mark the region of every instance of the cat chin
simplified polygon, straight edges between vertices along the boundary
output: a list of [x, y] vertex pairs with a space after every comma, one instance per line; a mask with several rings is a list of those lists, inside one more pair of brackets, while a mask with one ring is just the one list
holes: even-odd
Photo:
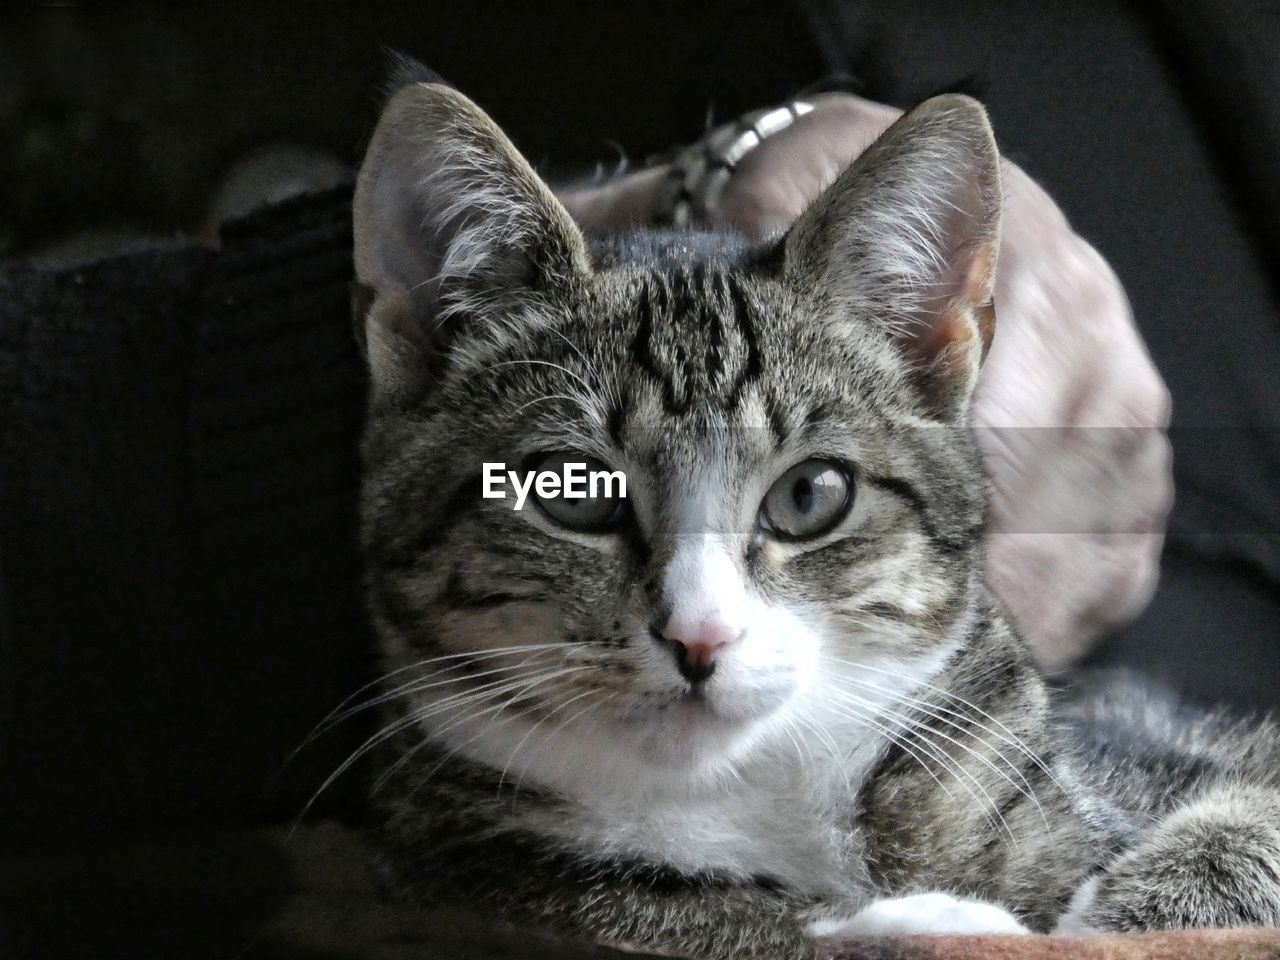
[[638, 722], [633, 721], [620, 725], [612, 732], [621, 742], [619, 746], [635, 755], [637, 760], [652, 770], [691, 776], [714, 775], [729, 768], [768, 738], [769, 731], [782, 722], [790, 697], [748, 698], [727, 696], [720, 697], [686, 698]]
[[684, 725], [675, 731], [668, 722], [661, 727], [652, 727], [638, 736], [631, 745], [638, 758], [648, 766], [669, 770], [705, 771], [717, 768], [740, 757], [758, 737], [760, 722], [740, 719], [731, 720], [713, 716], [704, 708], [691, 707], [677, 711], [673, 720]]

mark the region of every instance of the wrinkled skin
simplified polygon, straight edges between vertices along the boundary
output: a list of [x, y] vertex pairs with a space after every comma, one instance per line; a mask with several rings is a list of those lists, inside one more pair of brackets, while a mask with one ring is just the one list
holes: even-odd
[[[997, 273], [998, 331], [979, 382], [973, 413], [993, 494], [987, 545], [988, 582], [1047, 670], [1059, 669], [1077, 660], [1099, 636], [1135, 617], [1154, 591], [1165, 520], [1172, 498], [1171, 454], [1166, 434], [1170, 410], [1169, 394], [1139, 336], [1123, 287], [1104, 259], [1072, 229], [1054, 200], [1020, 169], [1006, 161], [1004, 238]], [[901, 114], [895, 109], [843, 93], [813, 97], [814, 110], [746, 156], [729, 182], [708, 226], [732, 228], [755, 238], [783, 231], [821, 190]], [[567, 208], [587, 230], [602, 231], [650, 221], [667, 168], [657, 167], [563, 196]]]

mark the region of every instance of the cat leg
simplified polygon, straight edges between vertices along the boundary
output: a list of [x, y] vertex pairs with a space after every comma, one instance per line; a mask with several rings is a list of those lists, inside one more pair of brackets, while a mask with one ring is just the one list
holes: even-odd
[[849, 917], [821, 919], [810, 922], [806, 928], [809, 935], [819, 939], [893, 935], [1023, 934], [1029, 932], [1014, 916], [999, 906], [976, 900], [965, 900], [941, 892], [932, 892], [877, 900]]
[[1280, 926], [1280, 791], [1257, 787], [1216, 787], [1169, 815], [1149, 836], [1080, 887], [1056, 928], [1059, 933], [1254, 926]]

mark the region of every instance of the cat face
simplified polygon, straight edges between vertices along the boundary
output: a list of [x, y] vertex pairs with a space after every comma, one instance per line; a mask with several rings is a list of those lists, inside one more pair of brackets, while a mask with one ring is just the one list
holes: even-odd
[[[773, 741], [843, 725], [874, 733], [880, 705], [938, 671], [973, 615], [984, 482], [964, 423], [969, 394], [990, 335], [990, 295], [998, 225], [998, 160], [981, 107], [960, 97], [933, 100], [897, 124], [819, 199], [786, 236], [758, 251], [726, 237], [646, 234], [588, 244], [556, 200], [500, 132], [466, 98], [440, 85], [419, 85], [400, 91], [384, 115], [361, 173], [355, 205], [357, 272], [375, 295], [364, 326], [373, 385], [365, 449], [364, 526], [370, 606], [408, 723], [482, 761], [553, 782], [584, 773], [674, 783], [714, 774]], [[517, 471], [559, 470], [568, 461], [626, 475], [626, 496], [529, 495], [525, 503], [481, 496], [486, 463]]]

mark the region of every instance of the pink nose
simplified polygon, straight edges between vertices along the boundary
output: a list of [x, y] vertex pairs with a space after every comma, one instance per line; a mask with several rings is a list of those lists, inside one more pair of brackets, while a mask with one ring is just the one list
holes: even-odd
[[717, 658], [723, 649], [738, 641], [743, 632], [722, 621], [700, 621], [687, 625], [670, 621], [661, 630], [653, 629], [654, 636], [670, 645], [675, 655], [678, 669], [691, 684], [697, 685], [709, 679], [714, 671]]

